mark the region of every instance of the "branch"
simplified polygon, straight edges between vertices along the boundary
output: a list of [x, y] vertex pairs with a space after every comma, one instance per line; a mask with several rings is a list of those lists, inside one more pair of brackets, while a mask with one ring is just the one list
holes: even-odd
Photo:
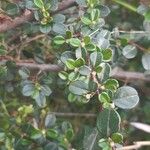
[[25, 10], [24, 14], [22, 16], [18, 17], [17, 17], [13, 20], [9, 21], [11, 20], [7, 20], [0, 24], [0, 33], [4, 32], [11, 29], [16, 27], [28, 21], [32, 20], [33, 16], [33, 13], [31, 11], [27, 10]]
[[[11, 29], [16, 28], [16, 27], [21, 25], [28, 21], [31, 21], [33, 18], [33, 12], [29, 10], [25, 10], [25, 11], [22, 16], [18, 17], [17, 17], [13, 20], [9, 21], [11, 20], [7, 20], [0, 24], [0, 33], [7, 31]], [[57, 10], [54, 12], [52, 13], [54, 14], [64, 10], [70, 7], [75, 6], [75, 0], [63, 0], [59, 5]]]
[[141, 80], [145, 81], [150, 82], [150, 78], [146, 77], [143, 73], [138, 72], [134, 72], [124, 71], [116, 67], [116, 69], [115, 67], [111, 73], [111, 76], [118, 79], [124, 79], [128, 81], [135, 80]]
[[116, 148], [116, 150], [132, 150], [141, 148], [143, 146], [150, 146], [150, 141], [137, 141], [139, 142], [134, 142], [134, 145], [126, 146], [120, 148]]
[[53, 114], [60, 117], [88, 117], [86, 118], [91, 117], [96, 117], [96, 114], [92, 113], [69, 113], [71, 112], [67, 113], [55, 112], [50, 112]]
[[[143, 74], [145, 73], [135, 72], [124, 71], [121, 69], [116, 67], [116, 68], [113, 69], [110, 75], [112, 77], [117, 79], [121, 79], [125, 80], [129, 82], [129, 81], [138, 80], [142, 80], [148, 82], [150, 82], [150, 78], [147, 77]], [[25, 62], [25, 60], [24, 60], [17, 62], [17, 61], [15, 62], [17, 67], [25, 67], [32, 70], [51, 71], [49, 72], [59, 72], [63, 70], [63, 67], [60, 66], [55, 64], [38, 64], [33, 62], [31, 63]], [[14, 61], [14, 59], [10, 57], [6, 58], [0, 57], [0, 64], [4, 64], [8, 61]]]
[[[150, 78], [148, 78], [142, 73], [138, 72], [134, 72], [124, 71], [120, 69], [116, 68], [115, 67], [111, 73], [111, 77], [118, 79], [124, 79], [128, 81], [137, 80], [142, 80], [148, 82], [150, 82]], [[42, 71], [49, 71], [58, 72], [62, 70], [63, 68], [57, 65], [48, 64], [44, 64], [28, 63], [18, 62], [15, 64], [19, 67], [27, 67], [27, 68], [36, 70], [38, 69]]]
[[31, 63], [17, 62], [16, 61], [16, 66], [19, 67], [25, 67], [32, 70], [36, 70], [47, 71], [58, 72], [62, 70], [62, 68], [60, 66], [52, 64], [43, 64]]
[[136, 47], [140, 50], [144, 52], [148, 51], [147, 50], [147, 49], [143, 47], [140, 45], [139, 45], [133, 41], [129, 41], [128, 43]]

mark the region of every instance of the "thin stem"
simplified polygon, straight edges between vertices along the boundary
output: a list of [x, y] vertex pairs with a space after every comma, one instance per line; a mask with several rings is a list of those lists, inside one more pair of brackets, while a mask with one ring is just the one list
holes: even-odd
[[2, 99], [0, 99], [0, 103], [2, 107], [2, 108], [4, 111], [6, 115], [10, 116], [5, 104]]
[[126, 146], [120, 148], [116, 148], [116, 150], [132, 150], [141, 148], [143, 146], [150, 146], [150, 141], [137, 141], [139, 142], [134, 142], [134, 145]]
[[96, 115], [97, 114], [91, 113], [70, 113], [69, 111], [69, 113], [55, 112], [50, 112], [53, 114], [57, 116], [64, 117], [94, 117], [95, 119]]
[[131, 5], [124, 1], [120, 0], [112, 0], [115, 2], [121, 5], [134, 12], [137, 12], [137, 8], [136, 7]]

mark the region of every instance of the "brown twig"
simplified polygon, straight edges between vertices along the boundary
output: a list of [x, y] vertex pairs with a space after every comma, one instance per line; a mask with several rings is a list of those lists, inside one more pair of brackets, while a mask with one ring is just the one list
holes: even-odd
[[29, 69], [36, 70], [47, 71], [58, 72], [62, 70], [62, 68], [60, 66], [52, 64], [43, 64], [29, 63], [20, 62], [16, 62], [16, 66], [21, 67], [25, 67]]
[[126, 146], [120, 148], [116, 148], [116, 150], [133, 150], [138, 149], [144, 146], [150, 146], [150, 141], [137, 141], [139, 142], [134, 142], [134, 145]]
[[148, 78], [142, 73], [138, 72], [134, 72], [124, 71], [119, 68], [116, 67], [116, 69], [115, 67], [111, 73], [111, 77], [118, 79], [126, 79], [128, 82], [134, 80], [141, 80], [145, 81], [150, 82], [150, 78]]
[[[60, 66], [55, 64], [45, 64], [29, 63], [25, 61], [27, 60], [23, 60], [17, 61], [13, 60], [13, 58], [9, 57], [7, 58], [3, 57], [1, 58], [0, 56], [0, 64], [4, 64], [6, 62], [10, 60], [10, 61], [14, 61], [16, 62], [16, 66], [19, 67], [25, 67], [32, 70], [51, 71], [49, 72], [59, 72], [63, 70], [64, 69]], [[148, 82], [150, 82], [150, 78], [146, 77], [143, 73], [137, 72], [124, 71], [119, 68], [117, 68], [117, 67], [113, 69], [111, 73], [111, 77], [118, 79], [124, 79], [128, 80], [128, 82], [135, 80], [140, 80], [140, 81], [142, 80]]]
[[[146, 76], [142, 73], [138, 72], [133, 72], [125, 71], [118, 69], [115, 68], [115, 70], [114, 68], [111, 74], [111, 77], [118, 79], [128, 79], [128, 82], [135, 80], [144, 80], [142, 81], [150, 82], [150, 78], [144, 77]], [[42, 64], [30, 63], [16, 62], [16, 65], [19, 67], [26, 67], [30, 69], [33, 69], [37, 70], [38, 69], [44, 71], [49, 71], [58, 72], [62, 70], [62, 67], [61, 67], [57, 65], [51, 64]]]
[[128, 43], [136, 47], [143, 52], [146, 52], [148, 50], [146, 49], [140, 45], [136, 43], [133, 41], [129, 41]]
[[96, 115], [97, 114], [91, 113], [70, 113], [69, 111], [69, 113], [55, 112], [50, 112], [53, 114], [60, 117], [88, 117], [86, 118], [90, 117], [94, 117], [95, 119]]
[[[31, 21], [33, 18], [33, 12], [29, 10], [25, 10], [25, 11], [22, 16], [18, 17], [17, 16], [14, 20], [10, 21], [7, 21], [7, 20], [0, 24], [0, 33], [5, 32], [11, 29], [16, 28], [16, 27], [21, 25], [25, 23], [26, 22]], [[66, 9], [75, 5], [75, 0], [63, 0], [59, 5], [58, 9], [54, 12], [52, 13], [54, 14]]]

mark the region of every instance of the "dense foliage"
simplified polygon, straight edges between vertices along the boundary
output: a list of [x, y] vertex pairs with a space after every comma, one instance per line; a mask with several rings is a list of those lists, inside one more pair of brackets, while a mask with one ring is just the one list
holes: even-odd
[[[121, 150], [124, 145], [127, 145], [136, 140], [148, 140], [149, 136], [147, 133], [140, 132], [135, 132], [136, 129], [131, 126], [129, 122], [137, 122], [150, 123], [149, 113], [150, 79], [150, 22], [150, 13], [149, 2], [145, 1], [138, 2], [115, 0], [110, 1], [100, 0], [66, 0], [62, 1], [56, 0], [2, 0], [0, 3], [1, 7], [0, 12], [0, 150], [95, 150], [112, 150], [116, 149]], [[133, 125], [139, 128], [141, 126], [137, 123], [131, 123]], [[137, 137], [137, 133], [142, 135]]]

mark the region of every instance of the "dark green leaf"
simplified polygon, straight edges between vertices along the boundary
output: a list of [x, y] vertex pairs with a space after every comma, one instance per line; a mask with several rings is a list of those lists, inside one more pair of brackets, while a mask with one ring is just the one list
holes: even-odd
[[95, 67], [99, 66], [102, 61], [102, 54], [99, 52], [93, 52], [90, 56], [90, 61], [93, 67]]
[[87, 94], [88, 92], [88, 84], [84, 83], [86, 82], [80, 81], [74, 81], [76, 82], [72, 82], [69, 86], [70, 93], [71, 91], [73, 94], [80, 95]]
[[70, 44], [74, 47], [80, 47], [81, 43], [81, 41], [77, 38], [71, 38], [69, 41]]
[[34, 4], [38, 7], [42, 9], [44, 6], [44, 4], [42, 0], [34, 0]]
[[72, 59], [68, 59], [65, 63], [68, 69], [72, 70], [75, 69], [76, 65], [75, 66], [75, 61]]
[[89, 67], [85, 65], [79, 68], [79, 73], [82, 75], [89, 76], [91, 72], [91, 68], [89, 68]]
[[142, 57], [142, 62], [144, 69], [149, 70], [150, 70], [150, 54], [148, 52], [146, 55], [145, 53]]
[[135, 46], [131, 45], [128, 45], [124, 47], [123, 50], [123, 54], [126, 58], [130, 59], [135, 57], [137, 53], [137, 50]]
[[58, 148], [57, 144], [53, 142], [49, 142], [44, 148], [44, 150], [58, 150]]
[[56, 33], [58, 34], [65, 35], [67, 29], [65, 25], [61, 23], [55, 23], [53, 26], [52, 30]]
[[61, 79], [66, 80], [68, 79], [68, 73], [64, 71], [60, 71], [62, 72], [58, 72], [60, 73], [58, 74]]
[[119, 115], [115, 110], [111, 109], [105, 109], [101, 112], [100, 112], [97, 118], [97, 127], [99, 131], [102, 135], [103, 137], [107, 137], [111, 135], [113, 133], [119, 132], [118, 131], [120, 128], [120, 117]]
[[65, 40], [63, 36], [56, 36], [54, 39], [54, 43], [60, 45], [64, 44], [65, 42]]
[[49, 24], [45, 24], [47, 25], [42, 25], [40, 26], [40, 30], [42, 33], [46, 33], [45, 34], [50, 32], [51, 30], [51, 25]]
[[102, 51], [103, 56], [103, 60], [106, 61], [110, 61], [112, 58], [112, 50], [110, 49], [106, 49]]
[[83, 58], [79, 58], [75, 60], [75, 67], [78, 67], [76, 68], [83, 66], [85, 64], [85, 60]]
[[56, 119], [55, 115], [51, 114], [48, 114], [45, 119], [45, 125], [48, 129], [49, 128], [55, 125], [56, 121]]
[[116, 92], [113, 99], [114, 104], [119, 107], [123, 109], [130, 109], [136, 106], [139, 101], [138, 93], [137, 92], [134, 88], [127, 86], [122, 86], [124, 87], [120, 87]]
[[106, 103], [111, 102], [109, 95], [105, 92], [102, 92], [102, 93], [98, 95], [99, 101], [103, 103]]
[[83, 146], [85, 150], [95, 150], [96, 147], [97, 149], [98, 135], [99, 134], [97, 130], [98, 129], [93, 129], [93, 131], [88, 135], [84, 137]]
[[123, 141], [123, 135], [119, 133], [113, 133], [111, 137], [112, 140], [116, 143], [122, 143]]
[[74, 53], [69, 51], [64, 51], [66, 52], [62, 53], [61, 58], [60, 58], [63, 63], [65, 64], [68, 59], [74, 59], [75, 58]]
[[2, 44], [0, 47], [0, 55], [4, 55], [8, 52], [5, 50], [5, 48]]
[[25, 96], [31, 96], [33, 94], [34, 90], [34, 85], [32, 84], [28, 84], [24, 86], [22, 90], [22, 94]]

